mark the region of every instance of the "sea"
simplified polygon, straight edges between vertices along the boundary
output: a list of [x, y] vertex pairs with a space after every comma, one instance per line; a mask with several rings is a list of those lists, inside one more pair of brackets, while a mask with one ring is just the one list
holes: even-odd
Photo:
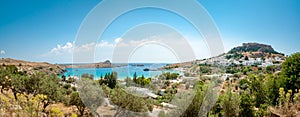
[[[168, 72], [175, 73], [184, 74], [177, 70], [172, 70], [160, 69], [163, 67], [167, 65], [167, 63], [129, 63], [131, 64], [123, 65], [119, 64], [121, 65], [119, 67], [107, 68], [66, 68], [66, 72], [63, 74], [67, 77], [71, 76], [72, 77], [76, 77], [80, 78], [82, 74], [92, 74], [94, 75], [94, 79], [100, 79], [101, 75], [102, 76], [104, 77], [106, 73], [110, 73], [114, 71], [117, 72], [118, 76], [118, 80], [122, 80], [128, 77], [132, 78], [134, 73], [136, 73], [138, 77], [142, 76], [143, 75], [147, 78], [153, 78], [158, 76], [164, 72]], [[144, 69], [148, 69], [150, 71], [148, 71]]]

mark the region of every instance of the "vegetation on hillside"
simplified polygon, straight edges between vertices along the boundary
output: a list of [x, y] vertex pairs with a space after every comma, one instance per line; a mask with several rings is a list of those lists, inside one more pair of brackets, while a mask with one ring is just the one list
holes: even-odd
[[[202, 115], [212, 117], [220, 116], [231, 117], [237, 117], [286, 116], [288, 117], [299, 116], [300, 106], [300, 53], [296, 53], [289, 56], [280, 66], [269, 66], [264, 68], [256, 66], [229, 66], [225, 67], [224, 73], [233, 73], [232, 77], [225, 78], [223, 83], [220, 79], [215, 81], [213, 77], [200, 77], [195, 81], [184, 81], [181, 83], [176, 83], [180, 78], [179, 74], [166, 72], [157, 77], [159, 79], [146, 78], [135, 74], [132, 79], [128, 77], [125, 81], [126, 85], [122, 85], [117, 79], [118, 77], [116, 72], [106, 74], [98, 80], [93, 80], [93, 75], [83, 74], [81, 80], [85, 82], [79, 82], [75, 79], [62, 77], [60, 80], [56, 74], [49, 74], [42, 72], [37, 72], [33, 74], [29, 74], [19, 70], [15, 65], [8, 65], [0, 66], [0, 84], [1, 88], [0, 99], [0, 110], [1, 116], [41, 116], [45, 115], [54, 116], [89, 116], [98, 114], [97, 110], [99, 106], [109, 103], [103, 101], [108, 99], [115, 107], [115, 116], [149, 116], [147, 112], [152, 112], [154, 108], [163, 108], [162, 103], [170, 103], [174, 105], [169, 111], [161, 111], [158, 116], [163, 117], [177, 116], [186, 117], [190, 117]], [[149, 98], [129, 93], [125, 89], [132, 86], [143, 88], [155, 89], [154, 93], [157, 94], [157, 98]], [[215, 71], [208, 65], [202, 64], [196, 66], [195, 71], [199, 70], [203, 73], [209, 74]], [[62, 104], [67, 108], [75, 108], [75, 111], [63, 111], [62, 108], [53, 107], [57, 104]], [[163, 89], [163, 94], [160, 93], [158, 89]], [[206, 111], [199, 111], [202, 109], [209, 109]], [[209, 94], [219, 94], [219, 96], [215, 95], [206, 95]], [[183, 84], [185, 88], [180, 89]], [[189, 99], [190, 95], [195, 95]], [[209, 89], [217, 89], [221, 91]], [[183, 89], [188, 92], [182, 91]]]
[[258, 52], [267, 53], [276, 54], [280, 54], [280, 53], [276, 51], [269, 45], [262, 44], [256, 43], [244, 43], [242, 46], [236, 47], [230, 50], [228, 53], [232, 54], [240, 52]]

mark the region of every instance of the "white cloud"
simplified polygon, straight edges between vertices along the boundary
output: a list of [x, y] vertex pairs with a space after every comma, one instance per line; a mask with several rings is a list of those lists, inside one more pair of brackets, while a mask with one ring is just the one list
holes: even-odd
[[115, 45], [113, 44], [103, 40], [101, 40], [100, 43], [98, 43], [96, 47], [98, 48], [101, 47], [113, 47]]
[[121, 38], [116, 38], [115, 41], [115, 43], [119, 43], [120, 42], [124, 40]]
[[64, 45], [62, 45], [58, 44], [57, 47], [56, 47], [52, 49], [51, 50], [49, 54], [52, 54], [59, 55], [63, 54], [67, 52], [67, 53], [71, 53], [73, 48], [73, 44], [70, 42], [68, 42]]
[[[119, 58], [124, 57], [123, 54], [132, 48], [139, 49], [133, 53], [132, 52], [131, 60], [136, 61], [148, 61], [152, 60], [157, 61], [177, 61], [176, 57], [171, 53], [177, 49], [173, 50], [174, 48], [169, 49], [163, 45], [160, 45], [160, 43], [168, 42], [174, 46], [171, 47], [178, 47], [177, 51], [181, 51], [178, 53], [184, 53], [184, 51], [190, 52], [189, 48], [188, 50], [181, 46], [185, 42], [179, 38], [174, 37], [158, 36], [154, 36], [156, 37], [151, 37], [138, 40], [139, 39], [132, 40], [124, 38], [116, 38], [113, 42], [109, 42], [101, 39], [98, 43], [94, 42], [84, 44], [80, 45], [76, 44], [76, 45], [70, 42], [63, 44], [59, 44], [46, 54], [45, 53], [42, 57], [45, 59], [52, 62], [54, 61], [57, 63], [67, 62], [68, 63], [74, 61], [74, 56], [73, 52], [75, 52], [78, 60], [77, 62], [88, 62], [95, 61], [97, 62], [109, 59], [112, 60], [113, 56]], [[187, 40], [194, 51], [197, 58], [205, 58], [209, 56], [209, 50], [206, 46], [204, 41], [198, 40], [197, 41], [193, 40]], [[94, 53], [95, 56], [91, 56], [91, 53]], [[188, 55], [188, 59], [192, 59]], [[142, 47], [140, 48], [134, 48], [136, 47]]]
[[0, 54], [5, 54], [6, 52], [4, 50], [0, 50]]
[[93, 43], [82, 44], [84, 45], [78, 45], [74, 46], [75, 48], [74, 47], [75, 52], [82, 52], [89, 51], [93, 50], [96, 46], [96, 43], [92, 42]]
[[51, 51], [47, 53], [43, 56], [56, 55], [71, 54], [71, 53], [76, 52], [85, 52], [90, 51], [95, 49], [95, 47], [98, 48], [109, 47], [111, 48], [115, 46], [115, 44], [114, 43], [110, 43], [107, 41], [102, 40], [98, 43], [96, 43], [94, 42], [81, 45], [74, 45], [72, 44], [74, 43], [68, 42], [67, 43], [63, 45], [59, 44], [55, 47], [50, 50]]

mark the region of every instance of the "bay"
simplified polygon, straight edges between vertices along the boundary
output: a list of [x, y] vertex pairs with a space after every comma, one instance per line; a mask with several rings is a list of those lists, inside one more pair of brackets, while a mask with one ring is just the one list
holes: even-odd
[[[182, 74], [178, 71], [174, 70], [171, 70], [159, 69], [166, 65], [168, 64], [166, 63], [130, 63], [129, 65], [111, 68], [66, 68], [67, 71], [63, 74], [68, 77], [70, 76], [72, 77], [76, 77], [80, 78], [82, 74], [86, 74], [85, 73], [94, 75], [94, 79], [98, 79], [102, 76], [103, 76], [103, 78], [106, 73], [110, 73], [114, 71], [118, 73], [118, 79], [120, 80], [127, 78], [125, 77], [130, 77], [132, 78], [134, 73], [136, 72], [137, 76], [139, 77], [143, 75], [147, 78], [151, 77], [152, 78], [156, 77], [162, 73], [165, 72], [177, 73]], [[149, 69], [149, 71], [145, 71], [144, 69]]]

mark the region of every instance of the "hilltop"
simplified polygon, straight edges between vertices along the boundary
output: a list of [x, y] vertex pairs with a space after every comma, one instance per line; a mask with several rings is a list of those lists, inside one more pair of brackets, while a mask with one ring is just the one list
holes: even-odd
[[257, 66], [264, 67], [281, 64], [285, 59], [285, 58], [284, 54], [278, 52], [270, 45], [263, 44], [257, 43], [244, 43], [240, 46], [238, 46], [231, 49], [228, 53], [224, 53], [217, 56], [206, 59], [192, 61], [188, 62], [172, 64], [168, 65], [163, 68], [167, 69], [180, 68], [186, 67], [184, 68], [190, 68], [193, 66], [197, 66], [198, 64], [213, 65], [218, 65], [225, 66], [236, 65], [253, 66]]
[[242, 54], [244, 56], [252, 57], [256, 58], [265, 57], [284, 56], [285, 55], [274, 50], [272, 46], [270, 45], [263, 44], [257, 43], [243, 43], [242, 46], [235, 47], [228, 52], [227, 54]]
[[25, 72], [29, 74], [32, 74], [39, 71], [45, 72], [51, 74], [59, 74], [63, 73], [65, 68], [61, 66], [55, 64], [51, 64], [46, 62], [32, 62], [20, 60], [17, 60], [9, 58], [1, 58], [0, 61], [0, 65], [5, 66], [9, 65], [13, 65], [17, 67], [19, 71], [21, 71]]

